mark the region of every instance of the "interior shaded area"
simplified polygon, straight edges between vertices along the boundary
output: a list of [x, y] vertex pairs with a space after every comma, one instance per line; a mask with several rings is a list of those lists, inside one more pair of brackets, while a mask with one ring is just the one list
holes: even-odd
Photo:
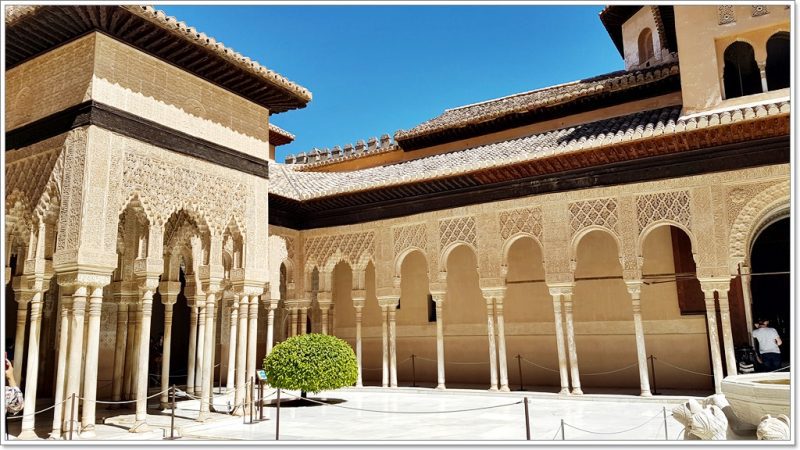
[[723, 73], [725, 93], [725, 98], [729, 99], [762, 92], [760, 73], [755, 59], [753, 47], [749, 44], [741, 41], [737, 41], [728, 46], [724, 53], [724, 71]]
[[775, 222], [765, 228], [758, 236], [754, 242], [751, 254], [751, 288], [753, 315], [754, 322], [760, 318], [769, 319], [771, 327], [776, 329], [783, 341], [781, 348], [782, 357], [784, 361], [789, 361], [791, 350], [790, 336], [791, 330], [790, 291], [790, 219], [786, 217]]
[[790, 45], [788, 32], [777, 32], [767, 42], [767, 54], [766, 69], [767, 85], [769, 90], [775, 90], [790, 87]]

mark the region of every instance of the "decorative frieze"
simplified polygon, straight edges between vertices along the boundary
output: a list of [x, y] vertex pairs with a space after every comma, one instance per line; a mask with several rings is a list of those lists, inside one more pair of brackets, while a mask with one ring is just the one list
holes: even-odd
[[535, 237], [541, 241], [542, 237], [542, 215], [541, 208], [537, 207], [532, 207], [528, 208], [523, 208], [501, 211], [499, 215], [500, 225], [500, 233], [503, 241], [518, 233], [528, 233]]
[[444, 249], [450, 244], [456, 242], [462, 242], [477, 247], [477, 232], [475, 218], [472, 216], [467, 216], [448, 219], [443, 219], [439, 221], [440, 249]]
[[636, 201], [638, 228], [640, 233], [650, 224], [663, 220], [669, 220], [684, 225], [687, 229], [691, 229], [691, 213], [689, 192], [685, 190], [680, 191], [664, 192], [636, 196]]
[[365, 254], [372, 258], [374, 254], [374, 232], [369, 231], [367, 232], [354, 233], [339, 235], [330, 235], [309, 237], [305, 242], [304, 250], [306, 262], [313, 262], [319, 265], [323, 265], [327, 263], [332, 256], [338, 252], [344, 258], [353, 263], [359, 260]]
[[427, 232], [425, 223], [419, 223], [410, 225], [393, 227], [393, 247], [395, 256], [410, 248], [418, 248], [423, 250], [427, 250]]
[[718, 8], [718, 24], [723, 25], [736, 22], [734, 11], [734, 5], [719, 5]]

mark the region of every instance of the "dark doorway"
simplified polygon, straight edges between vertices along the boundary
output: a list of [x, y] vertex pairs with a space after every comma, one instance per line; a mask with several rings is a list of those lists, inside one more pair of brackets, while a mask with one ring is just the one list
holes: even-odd
[[725, 98], [729, 99], [763, 92], [762, 88], [760, 74], [757, 64], [755, 60], [753, 47], [749, 44], [741, 41], [737, 41], [728, 46], [724, 53], [724, 75]]
[[785, 32], [779, 32], [771, 36], [767, 42], [767, 53], [766, 68], [767, 86], [770, 91], [790, 87], [790, 50], [789, 33]]
[[791, 349], [789, 340], [791, 328], [790, 303], [790, 222], [788, 216], [766, 227], [755, 240], [751, 255], [751, 263], [752, 275], [751, 286], [753, 313], [754, 321], [760, 318], [769, 319], [771, 327], [777, 330], [783, 341], [781, 351], [784, 361], [788, 361]]

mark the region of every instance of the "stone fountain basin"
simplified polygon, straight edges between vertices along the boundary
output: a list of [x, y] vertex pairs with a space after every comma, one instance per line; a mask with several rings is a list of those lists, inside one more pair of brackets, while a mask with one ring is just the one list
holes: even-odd
[[780, 373], [760, 373], [730, 376], [722, 380], [721, 387], [723, 393], [738, 418], [754, 426], [758, 426], [763, 416], [770, 413], [773, 417], [779, 414], [790, 416], [791, 393], [790, 388], [790, 373], [786, 372]]

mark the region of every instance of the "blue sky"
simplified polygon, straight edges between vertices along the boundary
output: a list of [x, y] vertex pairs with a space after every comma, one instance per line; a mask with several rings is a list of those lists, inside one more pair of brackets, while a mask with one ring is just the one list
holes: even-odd
[[311, 90], [314, 98], [306, 108], [272, 116], [271, 122], [297, 135], [295, 142], [278, 148], [277, 160], [282, 162], [286, 154], [345, 144], [414, 126], [439, 114], [445, 109], [622, 69], [623, 62], [598, 18], [601, 5], [577, 6], [480, 6], [476, 5], [420, 6], [288, 6], [266, 5], [227, 6], [173, 6], [159, 5], [161, 9], [232, 48]]

